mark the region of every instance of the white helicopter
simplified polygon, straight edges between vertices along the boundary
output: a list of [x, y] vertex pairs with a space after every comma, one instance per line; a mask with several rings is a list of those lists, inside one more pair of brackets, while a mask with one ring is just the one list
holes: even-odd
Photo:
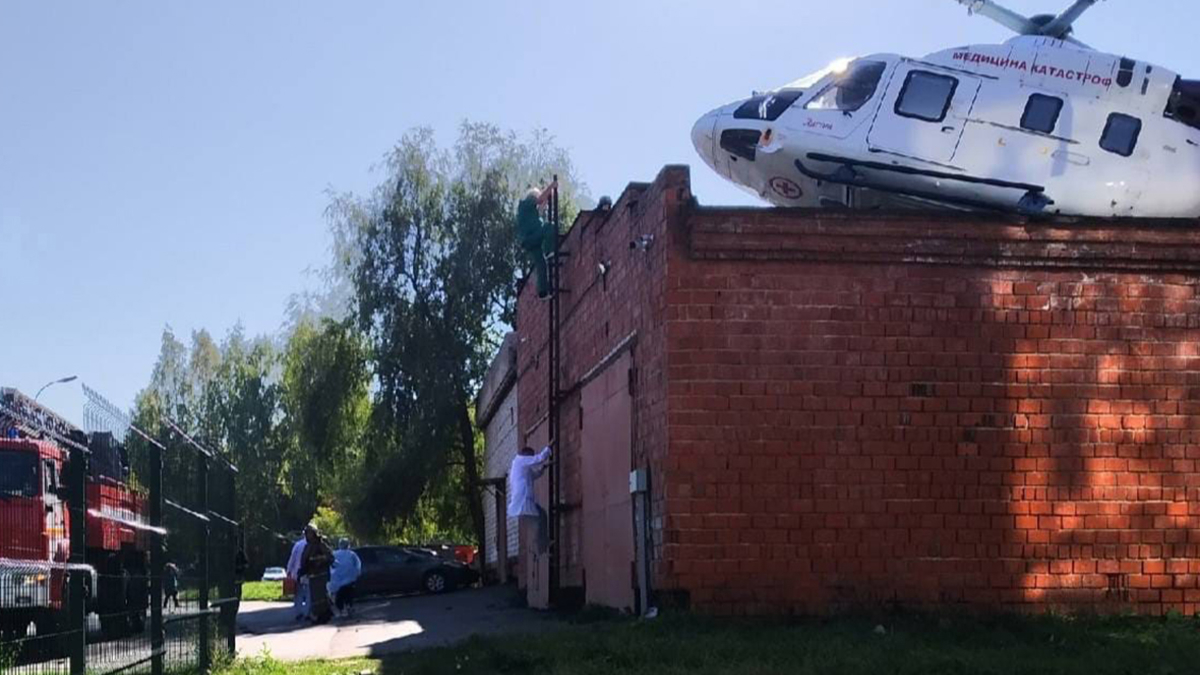
[[1102, 217], [1200, 217], [1200, 84], [1156, 65], [1096, 51], [1071, 37], [1073, 22], [1100, 0], [1078, 0], [1059, 16], [1024, 17], [989, 0], [954, 0], [974, 13], [990, 17], [1020, 34], [1002, 45], [973, 45], [941, 51], [917, 60], [887, 53], [840, 61], [817, 73], [775, 90], [713, 110], [696, 122], [691, 139], [704, 161], [722, 176], [777, 206], [873, 208], [895, 204]]

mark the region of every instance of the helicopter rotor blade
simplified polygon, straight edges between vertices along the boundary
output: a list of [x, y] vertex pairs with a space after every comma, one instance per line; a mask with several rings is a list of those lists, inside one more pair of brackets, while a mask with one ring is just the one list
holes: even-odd
[[969, 13], [982, 15], [989, 18], [1021, 35], [1039, 35], [1042, 29], [1028, 18], [1012, 10], [1006, 8], [990, 0], [955, 0], [959, 4], [968, 8]]
[[1066, 37], [1071, 32], [1074, 22], [1101, 0], [1076, 0], [1071, 6], [1050, 22], [1041, 27], [1040, 34], [1061, 39]]

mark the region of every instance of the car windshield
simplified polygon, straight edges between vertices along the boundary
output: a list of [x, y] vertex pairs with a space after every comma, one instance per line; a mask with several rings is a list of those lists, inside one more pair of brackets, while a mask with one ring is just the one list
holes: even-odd
[[37, 457], [34, 453], [6, 450], [0, 452], [0, 497], [8, 496], [33, 497], [38, 495]]
[[859, 61], [849, 65], [845, 71], [804, 106], [807, 110], [836, 110], [850, 112], [858, 110], [874, 96], [886, 67], [886, 63], [874, 61]]

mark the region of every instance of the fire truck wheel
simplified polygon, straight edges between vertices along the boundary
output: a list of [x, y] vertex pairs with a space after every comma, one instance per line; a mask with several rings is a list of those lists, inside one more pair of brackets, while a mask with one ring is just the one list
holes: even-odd
[[146, 614], [149, 607], [149, 597], [150, 593], [148, 571], [143, 563], [143, 559], [135, 553], [127, 551], [124, 558], [123, 571], [125, 582], [125, 604], [128, 615], [128, 628], [132, 634], [140, 634], [145, 630]]
[[124, 569], [118, 556], [110, 554], [101, 568], [102, 575], [99, 581], [98, 611], [102, 632], [107, 639], [113, 639], [125, 636], [129, 630], [127, 591], [129, 580], [128, 570]]

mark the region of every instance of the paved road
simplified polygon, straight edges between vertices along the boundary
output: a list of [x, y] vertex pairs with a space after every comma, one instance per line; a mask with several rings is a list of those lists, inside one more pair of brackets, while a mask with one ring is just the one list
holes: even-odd
[[318, 658], [329, 659], [379, 655], [455, 643], [473, 635], [534, 632], [558, 625], [558, 620], [552, 615], [520, 607], [516, 590], [511, 587], [489, 587], [433, 596], [413, 596], [360, 602], [355, 616], [349, 619], [335, 619], [329, 624], [318, 626], [295, 623], [289, 603], [242, 602], [238, 620], [238, 651], [241, 656], [256, 656], [266, 647], [274, 658], [290, 661]]

